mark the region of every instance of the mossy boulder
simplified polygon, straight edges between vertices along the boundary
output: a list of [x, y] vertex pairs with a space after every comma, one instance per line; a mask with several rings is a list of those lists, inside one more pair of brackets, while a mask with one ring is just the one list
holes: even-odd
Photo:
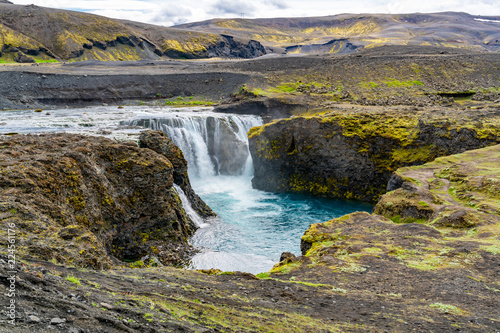
[[[120, 143], [106, 138], [64, 134], [50, 134], [38, 136], [20, 135], [0, 138], [0, 221], [14, 224], [16, 231], [16, 247], [19, 257], [35, 258], [86, 267], [103, 268], [129, 261], [136, 261], [148, 255], [159, 259], [162, 264], [180, 264], [194, 252], [186, 240], [197, 228], [187, 216], [173, 186], [174, 167], [167, 158], [149, 149], [140, 148], [133, 142]], [[6, 230], [2, 230], [2, 244], [6, 245]]]
[[252, 184], [258, 189], [280, 192], [299, 192], [317, 195], [367, 201], [376, 201], [386, 190], [386, 186], [393, 173], [402, 166], [423, 164], [438, 157], [457, 153], [494, 144], [500, 142], [500, 113], [496, 110], [467, 111], [451, 110], [413, 112], [406, 109], [398, 109], [386, 111], [365, 111], [361, 109], [349, 112], [334, 111], [314, 116], [307, 116], [278, 120], [250, 130], [249, 134], [250, 150], [254, 161], [255, 175]]

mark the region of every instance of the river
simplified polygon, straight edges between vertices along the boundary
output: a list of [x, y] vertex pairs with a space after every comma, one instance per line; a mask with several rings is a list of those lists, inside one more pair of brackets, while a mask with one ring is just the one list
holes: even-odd
[[201, 251], [191, 261], [190, 268], [199, 269], [217, 268], [226, 271], [243, 271], [253, 273], [268, 271], [279, 259], [281, 253], [285, 251], [300, 255], [300, 238], [310, 224], [323, 222], [358, 210], [370, 211], [372, 206], [364, 203], [312, 197], [303, 195], [269, 193], [253, 189], [251, 185], [253, 170], [246, 134], [251, 127], [261, 125], [263, 121], [257, 116], [214, 113], [211, 108], [186, 108], [178, 109], [163, 107], [129, 106], [119, 109], [114, 105], [84, 108], [50, 110], [41, 112], [25, 111], [0, 111], [0, 134], [16, 132], [21, 133], [65, 132], [104, 136], [118, 140], [136, 140], [144, 127], [162, 130], [181, 148], [188, 162], [189, 175], [193, 188], [202, 199], [217, 213], [217, 217], [206, 220], [192, 217], [200, 228], [189, 242]]

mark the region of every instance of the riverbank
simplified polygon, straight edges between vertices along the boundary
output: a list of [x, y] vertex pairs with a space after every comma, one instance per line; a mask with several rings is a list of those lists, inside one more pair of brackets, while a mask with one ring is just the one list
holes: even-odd
[[[499, 254], [497, 190], [490, 188], [498, 183], [498, 145], [450, 157], [444, 157], [421, 167], [414, 167], [398, 171], [398, 176], [405, 180], [400, 189], [383, 196], [379, 205], [392, 214], [409, 198], [425, 208], [447, 208], [453, 199], [452, 211], [440, 215], [437, 222], [431, 216], [418, 223], [396, 223], [380, 215], [356, 213], [322, 224], [313, 225], [302, 237], [304, 257], [284, 256], [271, 272], [255, 276], [247, 273], [210, 270], [196, 272], [167, 267], [131, 269], [117, 267], [102, 271], [63, 266], [21, 257], [13, 268], [17, 277], [14, 286], [16, 294], [15, 328], [2, 317], [0, 328], [12, 332], [156, 332], [160, 331], [213, 332], [218, 331], [337, 332], [350, 331], [359, 332], [412, 331], [447, 332], [454, 330], [473, 332], [494, 332], [500, 328], [497, 300], [500, 287]], [[462, 195], [469, 185], [484, 181], [490, 182], [475, 194], [482, 219], [473, 223], [457, 223], [476, 211]], [[457, 190], [451, 199], [441, 185], [427, 188], [427, 181], [436, 184], [427, 174], [433, 174], [437, 181], [448, 182]], [[11, 274], [6, 255], [1, 254], [0, 273], [4, 278]], [[464, 215], [458, 216], [452, 212], [459, 207], [468, 212]], [[467, 169], [466, 184], [457, 178]], [[5, 293], [12, 286], [4, 283], [0, 287]], [[0, 300], [2, 306], [6, 306], [9, 298], [5, 297]]]

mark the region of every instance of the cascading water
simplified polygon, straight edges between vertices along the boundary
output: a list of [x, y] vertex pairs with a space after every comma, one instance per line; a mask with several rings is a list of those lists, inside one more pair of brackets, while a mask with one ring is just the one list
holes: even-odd
[[203, 251], [192, 259], [192, 267], [198, 269], [217, 268], [223, 270], [237, 270], [255, 273], [267, 271], [278, 261], [281, 253], [287, 251], [300, 255], [300, 237], [310, 224], [321, 222], [358, 210], [370, 210], [372, 206], [356, 203], [323, 199], [305, 196], [267, 193], [253, 189], [251, 183], [253, 172], [252, 161], [248, 149], [247, 133], [251, 127], [262, 125], [262, 120], [257, 116], [219, 114], [207, 111], [201, 112], [188, 111], [172, 113], [161, 117], [141, 117], [121, 124], [140, 126], [163, 131], [181, 148], [188, 162], [188, 170], [192, 186], [200, 196], [219, 216], [203, 223], [196, 222], [200, 227], [190, 242]]
[[167, 117], [155, 118], [141, 118], [121, 123], [126, 125], [141, 126], [162, 131], [168, 135], [183, 152], [189, 167], [189, 175], [192, 181], [199, 179], [207, 180], [215, 176], [224, 175], [238, 176], [252, 174], [252, 164], [248, 146], [247, 133], [250, 128], [262, 124], [261, 118], [256, 116], [242, 116], [221, 114], [206, 112], [176, 112]]
[[20, 133], [65, 132], [107, 136], [119, 140], [137, 140], [139, 133], [145, 127], [162, 130], [182, 149], [187, 160], [192, 185], [197, 194], [218, 214], [217, 218], [205, 221], [196, 216], [182, 190], [177, 189], [187, 213], [200, 228], [191, 240], [193, 245], [204, 250], [192, 259], [192, 267], [197, 269], [216, 268], [223, 270], [257, 273], [267, 271], [278, 261], [281, 253], [285, 251], [300, 255], [300, 238], [310, 224], [323, 222], [354, 211], [363, 210], [370, 211], [373, 206], [360, 203], [324, 199], [298, 195], [267, 193], [253, 189], [251, 185], [252, 171], [252, 162], [248, 152], [247, 133], [250, 127], [260, 125], [262, 120], [256, 117], [212, 113], [210, 108], [195, 108], [178, 110], [160, 107], [128, 106], [119, 109], [115, 106], [100, 106], [88, 108], [51, 110], [43, 113], [35, 113], [31, 110], [0, 112], [0, 134], [15, 132]]

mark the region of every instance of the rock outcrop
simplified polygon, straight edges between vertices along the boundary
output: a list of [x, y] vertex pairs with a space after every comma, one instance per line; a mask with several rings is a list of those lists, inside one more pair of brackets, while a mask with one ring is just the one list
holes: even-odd
[[211, 209], [194, 191], [191, 186], [188, 175], [188, 166], [181, 149], [175, 145], [171, 139], [166, 136], [162, 131], [143, 131], [139, 138], [139, 146], [142, 148], [148, 148], [166, 157], [173, 164], [173, 179], [174, 183], [180, 186], [190, 201], [193, 208], [201, 217], [205, 217], [214, 216], [215, 214]]
[[465, 111], [454, 110], [446, 111], [418, 112], [399, 110], [377, 112], [357, 111], [347, 112], [333, 112], [311, 117], [301, 117], [279, 120], [251, 130], [249, 134], [250, 150], [253, 158], [255, 173], [252, 186], [262, 190], [278, 192], [298, 192], [324, 196], [369, 201], [376, 201], [386, 190], [387, 183], [396, 169], [403, 166], [423, 164], [438, 157], [457, 153], [494, 144], [500, 141], [500, 114], [497, 110]]
[[[140, 266], [144, 264], [140, 259], [147, 256], [153, 264], [179, 264], [194, 252], [186, 240], [197, 228], [183, 210], [181, 201], [173, 186], [174, 177], [183, 177], [185, 162], [180, 154], [170, 156], [174, 164], [163, 155], [148, 149], [139, 148], [134, 142], [119, 143], [106, 138], [64, 134], [50, 134], [41, 136], [21, 135], [0, 138], [0, 219], [3, 224], [12, 224], [16, 232], [16, 247], [19, 257], [28, 257], [83, 267], [104, 268], [127, 262], [135, 262]], [[211, 210], [198, 197], [198, 206], [206, 215], [211, 214]], [[169, 146], [171, 152], [176, 150], [164, 137], [158, 145]], [[6, 229], [1, 229], [2, 247], [7, 241]], [[149, 144], [154, 141], [150, 134]]]
[[[443, 315], [452, 315], [454, 320], [462, 322], [461, 327], [471, 325], [470, 317], [481, 318], [472, 325], [476, 326], [481, 322], [490, 327], [499, 327], [498, 310], [495, 306], [500, 286], [500, 200], [500, 145], [470, 151], [457, 155], [442, 157], [424, 165], [399, 169], [395, 176], [401, 178], [401, 187], [382, 196], [372, 215], [364, 212], [353, 213], [324, 223], [313, 224], [304, 234], [301, 240], [302, 257], [281, 256], [282, 261], [273, 268], [270, 277], [283, 280], [292, 279], [298, 283], [309, 283], [331, 285], [337, 292], [347, 294], [358, 293], [365, 306], [382, 299], [391, 305], [384, 305], [382, 312], [399, 302], [404, 302], [406, 325], [417, 324], [425, 327], [439, 321], [443, 331], [450, 327]], [[469, 329], [480, 331], [490, 329], [477, 327]]]
[[439, 158], [432, 162], [421, 166], [398, 169], [392, 177], [388, 193], [381, 197], [374, 210], [375, 213], [386, 216], [397, 222], [425, 222], [437, 227], [442, 227], [454, 229], [475, 228], [482, 228], [500, 222], [500, 156], [500, 145], [471, 151], [456, 155], [448, 156]]
[[[500, 146], [491, 147], [443, 158], [425, 165], [398, 170], [400, 189], [413, 188], [408, 194], [413, 199], [430, 203], [428, 191], [451, 208], [460, 207], [472, 214], [476, 211], [480, 220], [474, 225], [449, 222], [453, 220], [462, 221], [463, 214], [453, 209], [441, 215], [445, 221], [422, 220], [417, 223], [395, 223], [385, 216], [358, 212], [324, 223], [311, 225], [302, 238], [302, 256], [284, 253], [272, 271], [254, 276], [248, 273], [207, 270], [199, 272], [169, 267], [142, 269], [121, 268], [105, 271], [73, 269], [44, 261], [30, 260], [13, 264], [5, 254], [0, 253], [0, 292], [7, 296], [14, 285], [16, 296], [0, 297], [0, 306], [7, 307], [14, 298], [17, 311], [13, 315], [15, 326], [6, 320], [0, 320], [0, 332], [30, 332], [46, 330], [48, 324], [63, 332], [90, 331], [162, 332], [167, 331], [189, 331], [252, 332], [269, 330], [311, 332], [350, 331], [354, 332], [395, 331], [416, 331], [449, 332], [457, 329], [473, 332], [494, 332], [500, 327], [498, 302], [500, 268], [499, 219]], [[490, 207], [487, 212], [481, 208], [469, 210], [471, 202], [460, 199], [468, 192]], [[395, 191], [383, 196], [380, 206], [399, 207]], [[18, 150], [27, 159], [35, 155], [26, 155], [26, 149], [42, 149], [44, 141], [40, 140], [38, 146], [26, 145]], [[38, 224], [29, 224], [31, 229], [23, 228], [15, 240], [23, 243], [26, 230], [36, 230]], [[3, 210], [0, 217], [5, 222], [18, 224], [7, 214], [19, 214]], [[13, 174], [12, 166], [2, 164], [1, 175]], [[28, 189], [22, 177], [17, 177], [19, 187], [8, 190]], [[58, 233], [69, 239], [74, 232], [68, 229]], [[22, 156], [14, 156], [9, 149], [11, 162], [23, 160]], [[13, 271], [17, 272], [15, 283], [8, 279]], [[127, 146], [149, 154], [151, 150]], [[447, 195], [452, 195], [457, 202], [451, 202]], [[444, 183], [433, 187], [436, 179]], [[61, 139], [55, 135], [44, 138]], [[26, 174], [29, 169], [18, 169]], [[157, 155], [163, 162], [165, 157]]]

